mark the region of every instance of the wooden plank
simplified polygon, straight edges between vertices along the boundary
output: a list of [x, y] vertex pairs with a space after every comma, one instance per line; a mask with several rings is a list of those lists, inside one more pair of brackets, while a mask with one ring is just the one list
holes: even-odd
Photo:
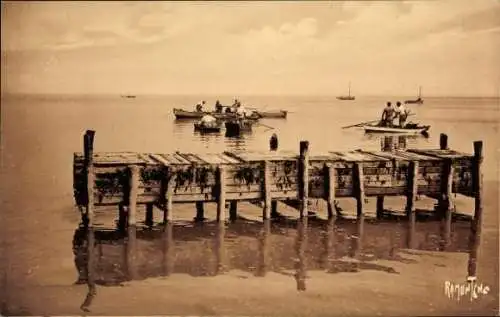
[[434, 161], [439, 160], [438, 158], [421, 154], [416, 153], [407, 151], [402, 151], [396, 150], [395, 152], [398, 156], [411, 161]]
[[427, 156], [433, 156], [435, 157], [444, 159], [445, 158], [452, 158], [450, 159], [469, 157], [473, 157], [473, 155], [472, 154], [460, 152], [452, 150], [427, 149], [408, 149], [407, 151], [409, 152], [426, 155]]
[[230, 157], [237, 161], [238, 161], [238, 163], [248, 162], [242, 156], [241, 158], [241, 154], [245, 154], [243, 152], [239, 153], [241, 152], [224, 151], [224, 153], [225, 155]]
[[233, 164], [237, 164], [242, 162], [241, 160], [230, 155], [226, 152], [222, 152], [224, 153], [220, 154], [222, 158], [228, 162], [228, 163]]
[[160, 164], [164, 166], [166, 166], [170, 165], [170, 162], [165, 159], [164, 157], [159, 154], [150, 154], [150, 157], [155, 161]]
[[216, 165], [225, 164], [226, 162], [220, 157], [216, 154], [210, 154], [204, 153], [202, 154], [198, 154], [198, 157], [207, 164], [211, 164]]
[[178, 152], [177, 152], [173, 154], [172, 153], [172, 157], [176, 159], [180, 164], [189, 165], [193, 164], [192, 163], [192, 162], [186, 159]]

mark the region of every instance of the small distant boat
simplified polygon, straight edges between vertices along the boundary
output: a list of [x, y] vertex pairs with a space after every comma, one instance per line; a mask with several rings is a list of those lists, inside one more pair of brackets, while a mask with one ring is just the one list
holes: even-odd
[[388, 127], [377, 125], [367, 125], [363, 126], [366, 133], [386, 133], [403, 134], [414, 135], [423, 134], [425, 135], [430, 128], [430, 125], [422, 126], [415, 124], [408, 123], [404, 128], [396, 127]]
[[133, 99], [137, 97], [134, 95], [122, 95], [122, 98]]
[[421, 86], [419, 86], [418, 98], [413, 100], [405, 100], [404, 103], [407, 104], [423, 104], [424, 101], [423, 100], [421, 97]]
[[226, 135], [231, 136], [239, 135], [244, 132], [250, 132], [252, 131], [252, 127], [256, 120], [242, 119], [237, 119], [233, 120], [225, 121]]
[[351, 84], [349, 81], [349, 89], [348, 87], [349, 91], [348, 96], [341, 96], [335, 97], [339, 100], [341, 100], [350, 101], [355, 100], [355, 96], [352, 96], [351, 93]]

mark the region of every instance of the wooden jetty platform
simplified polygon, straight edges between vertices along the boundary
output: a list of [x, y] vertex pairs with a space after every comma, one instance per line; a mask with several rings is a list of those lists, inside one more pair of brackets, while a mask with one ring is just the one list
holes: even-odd
[[[74, 183], [74, 198], [82, 213], [82, 219], [89, 229], [89, 245], [94, 245], [94, 209], [103, 206], [118, 206], [121, 227], [128, 227], [129, 234], [135, 235], [138, 207], [144, 206], [146, 224], [152, 224], [153, 208], [157, 206], [163, 213], [163, 224], [171, 223], [175, 212], [174, 203], [194, 203], [196, 207], [196, 219], [204, 219], [204, 203], [213, 202], [217, 204], [216, 219], [221, 223], [225, 222], [227, 208], [231, 220], [236, 219], [237, 203], [241, 201], [263, 202], [262, 217], [265, 221], [277, 214], [277, 201], [287, 202], [298, 207], [298, 217], [307, 219], [310, 199], [325, 199], [328, 207], [328, 218], [336, 218], [335, 203], [338, 198], [354, 198], [357, 202], [357, 218], [362, 224], [365, 213], [365, 197], [377, 197], [377, 217], [383, 209], [384, 196], [405, 196], [407, 201], [405, 208], [410, 230], [414, 230], [416, 218], [415, 202], [417, 195], [425, 195], [436, 199], [439, 207], [436, 211], [443, 218], [444, 229], [449, 237], [451, 230], [454, 193], [475, 198], [475, 210], [471, 228], [471, 249], [477, 250], [481, 230], [482, 196], [481, 164], [482, 160], [482, 141], [473, 142], [474, 154], [463, 153], [449, 149], [446, 135], [441, 135], [439, 148], [398, 150], [388, 152], [355, 150], [342, 152], [309, 153], [309, 143], [305, 141], [300, 142], [299, 153], [280, 151], [258, 152], [227, 152], [212, 154], [172, 153], [132, 153], [128, 152], [110, 153], [94, 153], [93, 148], [95, 131], [86, 131], [84, 138], [84, 153], [74, 153], [73, 163]], [[475, 260], [470, 263], [469, 276], [475, 276]], [[89, 266], [94, 265], [89, 257]]]

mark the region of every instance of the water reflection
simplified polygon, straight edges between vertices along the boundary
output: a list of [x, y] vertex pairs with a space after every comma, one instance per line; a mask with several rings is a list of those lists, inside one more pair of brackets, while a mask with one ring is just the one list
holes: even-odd
[[[326, 220], [312, 218], [301, 220], [287, 220], [258, 222], [241, 219], [234, 223], [224, 224], [215, 222], [195, 223], [173, 223], [149, 229], [130, 230], [122, 233], [111, 230], [97, 230], [95, 252], [98, 253], [94, 274], [96, 283], [100, 285], [116, 285], [125, 281], [180, 274], [188, 274], [194, 277], [222, 275], [232, 270], [244, 271], [258, 277], [265, 277], [268, 272], [294, 276], [298, 291], [306, 291], [307, 271], [323, 271], [327, 273], [356, 272], [363, 270], [377, 270], [389, 273], [398, 273], [393, 267], [374, 263], [375, 259], [412, 263], [412, 261], [404, 257], [404, 249], [442, 251], [443, 236], [440, 221], [420, 219], [412, 226], [398, 220], [350, 220], [341, 218]], [[467, 252], [470, 221], [456, 218], [446, 250], [453, 252]], [[86, 281], [86, 259], [85, 228], [79, 227], [75, 232], [73, 243], [79, 284]]]
[[381, 151], [386, 151], [405, 150], [409, 148], [416, 148], [424, 140], [428, 139], [428, 137], [423, 135], [405, 135], [383, 134], [365, 134], [363, 138], [367, 141], [372, 141], [379, 142]]

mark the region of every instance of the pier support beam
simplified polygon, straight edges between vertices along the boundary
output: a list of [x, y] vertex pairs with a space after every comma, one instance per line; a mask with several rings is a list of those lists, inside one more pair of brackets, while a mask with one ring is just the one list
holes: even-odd
[[442, 220], [443, 239], [442, 244], [442, 249], [445, 250], [449, 246], [451, 239], [451, 232], [452, 214], [453, 208], [452, 195], [452, 189], [454, 169], [453, 168], [451, 159], [446, 159], [443, 164], [442, 185], [439, 206], [439, 210]]
[[232, 200], [234, 201], [230, 201], [229, 210], [229, 218], [232, 222], [236, 221], [238, 217], [237, 213], [238, 203], [236, 200]]
[[363, 163], [361, 162], [358, 162], [354, 163], [354, 187], [357, 203], [357, 214], [358, 220], [360, 217], [364, 217], [365, 195], [364, 182]]
[[95, 217], [94, 212], [94, 193], [95, 173], [93, 163], [93, 150], [95, 131], [87, 130], [84, 136], [84, 164], [86, 171], [86, 211], [83, 222], [87, 224], [87, 243], [88, 247], [87, 252], [88, 256], [87, 267], [87, 282], [89, 290], [88, 291], [89, 295], [93, 295], [96, 291], [95, 286], [95, 254], [94, 250], [95, 243], [94, 220]]
[[147, 203], [149, 204], [146, 204], [145, 224], [145, 225], [150, 228], [154, 225], [153, 208], [153, 204], [151, 203]]
[[470, 236], [469, 240], [470, 246], [470, 250], [468, 268], [468, 276], [473, 278], [476, 277], [477, 271], [477, 258], [482, 229], [482, 218], [483, 204], [482, 200], [483, 192], [483, 181], [482, 168], [481, 168], [483, 157], [482, 153], [483, 145], [482, 141], [474, 141], [474, 155], [472, 175], [473, 182], [472, 183], [475, 201], [475, 209], [474, 218], [471, 225]]
[[167, 223], [172, 221], [173, 217], [173, 194], [176, 178], [172, 170], [166, 167], [165, 174], [163, 180], [163, 188], [162, 192], [164, 193], [162, 208], [163, 208], [163, 224], [167, 224]]
[[408, 228], [409, 232], [408, 239], [408, 244], [409, 248], [415, 248], [413, 239], [415, 230], [416, 220], [415, 204], [418, 191], [418, 184], [417, 180], [419, 167], [419, 161], [411, 161], [409, 165], [408, 176], [408, 183], [407, 187], [408, 189], [407, 196], [406, 213], [408, 221]]
[[376, 197], [376, 218], [380, 220], [381, 219], [383, 218], [384, 210], [384, 196], [382, 195], [380, 195]]
[[217, 213], [217, 221], [222, 222], [226, 221], [225, 220], [225, 216], [226, 190], [225, 167], [222, 165], [220, 165], [217, 170], [217, 182], [218, 192]]
[[336, 194], [335, 192], [336, 188], [335, 184], [336, 172], [334, 167], [330, 164], [325, 164], [325, 189], [327, 204], [328, 215], [328, 219], [335, 218], [337, 213], [335, 209], [335, 202]]
[[204, 209], [204, 204], [202, 201], [198, 201], [195, 203], [196, 207], [196, 211], [195, 222], [202, 222], [205, 220]]
[[440, 135], [440, 140], [439, 142], [441, 151], [442, 150], [447, 150], [448, 148], [448, 136], [446, 134], [442, 133]]
[[128, 207], [128, 222], [129, 230], [132, 226], [135, 230], [137, 223], [137, 200], [139, 184], [139, 174], [140, 170], [138, 165], [133, 165], [129, 167], [130, 173], [129, 184]]
[[263, 187], [264, 206], [263, 209], [263, 219], [270, 219], [271, 211], [271, 175], [270, 170], [269, 161], [265, 160], [263, 163], [263, 180], [264, 178]]
[[301, 141], [300, 144], [299, 172], [299, 187], [300, 209], [300, 216], [301, 218], [308, 215], [309, 187], [309, 141]]

